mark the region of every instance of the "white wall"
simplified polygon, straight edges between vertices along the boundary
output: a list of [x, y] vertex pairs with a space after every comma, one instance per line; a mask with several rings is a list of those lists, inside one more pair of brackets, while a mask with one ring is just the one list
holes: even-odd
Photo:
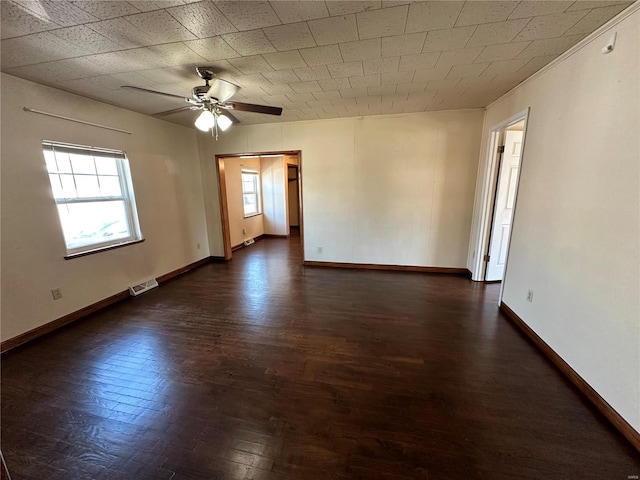
[[264, 233], [272, 235], [288, 235], [286, 188], [286, 167], [283, 156], [276, 157], [264, 157], [261, 159], [262, 171], [262, 204], [264, 216]]
[[[6, 340], [122, 291], [131, 285], [169, 272], [209, 256], [199, 156], [194, 130], [2, 74], [1, 91], [2, 216], [2, 274], [1, 339]], [[143, 243], [64, 261], [66, 250], [44, 162], [41, 143], [43, 139], [126, 150], [129, 159], [141, 227], [145, 239]], [[129, 135], [25, 112], [23, 106], [112, 126], [133, 132]], [[50, 291], [60, 287], [64, 297], [54, 302]]]
[[[503, 301], [521, 318], [636, 429], [640, 431], [640, 202], [640, 101], [639, 32], [640, 14], [637, 10], [633, 14], [566, 59], [517, 88], [508, 96], [488, 107], [484, 135], [486, 140], [490, 127], [526, 108], [530, 108], [510, 252], [504, 285]], [[617, 32], [617, 43], [613, 53], [604, 56], [601, 52], [612, 32]], [[533, 303], [526, 302], [528, 289], [534, 290]]]
[[[255, 238], [265, 233], [264, 226], [263, 215], [256, 215], [246, 218], [244, 216], [244, 209], [241, 174], [243, 169], [261, 172], [261, 162], [259, 157], [252, 158], [226, 157], [224, 159], [226, 191], [231, 243], [232, 247], [241, 245], [246, 238]], [[244, 228], [246, 233], [242, 233]]]
[[[455, 267], [465, 267], [472, 214], [473, 198], [483, 116], [483, 110], [461, 110], [413, 114], [354, 118], [233, 127], [215, 142], [209, 136], [199, 135], [200, 149], [205, 158], [212, 158], [217, 153], [239, 153], [301, 150], [302, 188], [305, 254], [307, 260], [375, 264]], [[203, 166], [207, 182], [204, 189], [217, 194], [217, 185], [207, 162]], [[223, 249], [219, 228], [210, 244], [214, 255], [220, 255]], [[214, 211], [209, 224], [215, 224]]]

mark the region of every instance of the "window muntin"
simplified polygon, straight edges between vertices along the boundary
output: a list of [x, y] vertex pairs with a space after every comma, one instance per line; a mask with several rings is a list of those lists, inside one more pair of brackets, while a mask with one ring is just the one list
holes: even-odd
[[127, 157], [120, 151], [64, 144], [52, 142], [43, 142], [44, 155], [54, 198], [57, 205], [68, 256], [137, 241], [142, 239], [136, 210]]
[[256, 171], [244, 170], [241, 172], [242, 182], [244, 216], [245, 218], [251, 216], [256, 215], [261, 213], [260, 204], [259, 179], [259, 173]]

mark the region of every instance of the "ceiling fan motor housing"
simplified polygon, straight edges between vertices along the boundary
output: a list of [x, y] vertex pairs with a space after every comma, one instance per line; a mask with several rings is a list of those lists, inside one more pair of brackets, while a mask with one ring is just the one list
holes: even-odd
[[192, 96], [199, 101], [206, 101], [210, 98], [206, 95], [210, 88], [209, 86], [197, 86], [192, 89]]
[[199, 66], [195, 68], [198, 75], [199, 76], [207, 82], [215, 77], [215, 72], [212, 67], [204, 66]]

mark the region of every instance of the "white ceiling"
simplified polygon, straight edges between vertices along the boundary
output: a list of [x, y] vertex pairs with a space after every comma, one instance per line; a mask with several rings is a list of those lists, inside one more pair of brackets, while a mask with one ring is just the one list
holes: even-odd
[[[150, 115], [185, 105], [179, 100], [119, 88], [125, 84], [188, 96], [192, 87], [205, 83], [194, 72], [195, 65], [212, 65], [220, 76], [243, 87], [233, 100], [284, 107], [282, 117], [242, 112], [233, 112], [244, 124], [476, 107], [484, 107], [633, 3], [618, 0], [486, 1], [249, 1], [135, 0], [131, 1], [75, 0], [1, 0], [1, 69], [7, 73]], [[189, 111], [163, 118], [190, 126], [195, 114]]]

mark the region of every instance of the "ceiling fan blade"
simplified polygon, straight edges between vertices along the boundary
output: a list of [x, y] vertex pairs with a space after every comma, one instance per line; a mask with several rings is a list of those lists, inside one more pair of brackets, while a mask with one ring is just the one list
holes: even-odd
[[162, 92], [135, 86], [124, 85], [120, 87], [123, 88], [142, 92], [156, 94], [174, 98], [178, 98], [182, 100], [187, 100], [187, 98], [183, 96]]
[[207, 93], [207, 96], [218, 100], [218, 102], [223, 103], [232, 97], [240, 88], [240, 87], [232, 83], [225, 80], [215, 78], [211, 80], [212, 83], [210, 88]]
[[190, 106], [183, 106], [185, 107], [181, 107], [174, 109], [170, 110], [156, 113], [151, 116], [157, 117], [160, 117], [184, 111], [190, 110], [194, 107]]
[[239, 102], [229, 102], [229, 104], [234, 110], [251, 112], [267, 114], [272, 115], [281, 115], [283, 110], [281, 107], [277, 107], [262, 105], [251, 104]]

